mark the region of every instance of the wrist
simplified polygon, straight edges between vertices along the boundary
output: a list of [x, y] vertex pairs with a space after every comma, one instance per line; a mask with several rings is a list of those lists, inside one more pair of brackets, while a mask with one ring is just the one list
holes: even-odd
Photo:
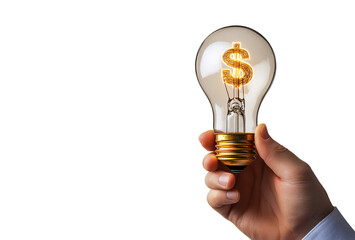
[[321, 240], [344, 239], [342, 240], [349, 239], [355, 239], [355, 232], [347, 222], [336, 207], [334, 210], [320, 222], [312, 229], [306, 235], [302, 240]]
[[309, 216], [309, 221], [306, 221], [302, 227], [299, 230], [298, 238], [296, 239], [302, 239], [313, 229], [328, 216], [334, 211], [335, 208], [330, 202], [323, 210], [316, 213], [311, 213]]

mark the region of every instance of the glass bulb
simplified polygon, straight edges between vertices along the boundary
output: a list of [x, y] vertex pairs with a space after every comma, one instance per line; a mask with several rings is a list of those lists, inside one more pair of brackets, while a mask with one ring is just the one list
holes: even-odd
[[276, 62], [274, 53], [272, 48], [266, 39], [256, 31], [244, 26], [229, 26], [217, 30], [208, 36], [203, 42], [198, 51], [196, 59], [196, 75], [201, 87], [205, 93], [209, 100], [213, 111], [213, 125], [215, 133], [216, 147], [216, 153], [218, 160], [228, 166], [232, 172], [240, 172], [255, 159], [256, 152], [254, 142], [254, 134], [257, 123], [258, 112], [260, 105], [274, 78], [276, 67]]

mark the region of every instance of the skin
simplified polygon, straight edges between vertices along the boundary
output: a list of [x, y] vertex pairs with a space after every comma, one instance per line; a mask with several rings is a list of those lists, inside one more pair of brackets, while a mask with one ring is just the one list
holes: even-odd
[[[282, 239], [301, 239], [315, 226], [334, 209], [326, 192], [307, 163], [301, 160], [291, 152], [270, 137], [265, 124], [260, 124], [255, 131], [255, 144], [259, 155], [255, 161], [240, 173], [236, 174], [231, 173], [227, 167], [218, 162], [214, 152], [208, 153], [203, 160], [203, 166], [208, 172], [205, 179], [207, 187], [211, 189], [208, 194], [207, 199], [210, 206], [233, 224], [251, 239], [271, 240]], [[210, 130], [200, 135], [199, 139], [203, 147], [209, 151], [215, 151], [214, 132]]]

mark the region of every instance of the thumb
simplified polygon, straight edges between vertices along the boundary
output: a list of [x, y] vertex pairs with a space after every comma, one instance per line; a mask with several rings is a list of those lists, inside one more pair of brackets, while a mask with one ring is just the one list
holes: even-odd
[[263, 159], [265, 163], [275, 174], [281, 178], [285, 179], [297, 177], [299, 173], [305, 172], [303, 171], [310, 167], [309, 166], [286, 148], [271, 138], [268, 132], [265, 124], [261, 124], [256, 128], [255, 135], [255, 143], [259, 156]]

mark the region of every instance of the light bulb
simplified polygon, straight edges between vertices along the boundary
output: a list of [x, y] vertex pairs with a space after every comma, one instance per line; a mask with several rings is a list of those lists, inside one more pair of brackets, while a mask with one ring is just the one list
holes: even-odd
[[229, 167], [232, 172], [239, 172], [255, 160], [256, 151], [254, 143], [254, 134], [257, 123], [258, 112], [260, 105], [274, 78], [276, 67], [276, 62], [274, 53], [272, 48], [266, 39], [256, 31], [244, 26], [229, 26], [217, 30], [208, 36], [201, 45], [198, 51], [196, 59], [196, 73], [199, 83], [209, 100], [213, 111], [213, 125], [215, 134], [216, 150], [216, 155], [218, 160]]

